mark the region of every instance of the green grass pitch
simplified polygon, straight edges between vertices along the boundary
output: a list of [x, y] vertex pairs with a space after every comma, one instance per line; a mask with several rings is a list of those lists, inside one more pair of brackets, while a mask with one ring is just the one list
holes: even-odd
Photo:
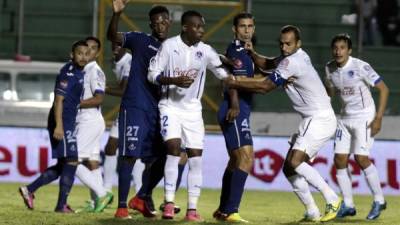
[[[184, 213], [179, 213], [174, 221], [162, 221], [158, 218], [154, 220], [144, 218], [139, 214], [132, 213], [133, 220], [117, 220], [113, 218], [116, 206], [116, 197], [113, 204], [102, 213], [95, 214], [91, 213], [71, 214], [57, 214], [53, 212], [57, 198], [58, 189], [58, 185], [49, 185], [39, 189], [35, 195], [35, 211], [27, 210], [18, 192], [19, 184], [14, 184], [2, 183], [0, 186], [0, 225], [73, 225], [117, 225], [140, 224], [189, 224], [182, 221]], [[293, 193], [289, 192], [255, 191], [246, 191], [243, 197], [240, 212], [241, 216], [251, 222], [250, 224], [272, 224], [282, 225], [301, 224], [314, 224], [312, 223], [297, 223], [302, 217], [304, 211], [303, 207]], [[393, 196], [385, 196], [389, 206], [381, 215], [379, 219], [375, 221], [366, 221], [365, 218], [370, 208], [372, 200], [370, 196], [356, 196], [355, 201], [357, 208], [357, 215], [353, 217], [334, 221], [326, 224], [339, 224], [343, 225], [348, 224], [357, 225], [361, 224], [400, 225], [400, 198]], [[212, 213], [216, 209], [219, 199], [219, 190], [215, 190], [205, 189], [202, 193], [199, 203], [199, 211], [205, 220], [204, 224], [225, 224], [227, 223], [215, 221], [212, 217]], [[85, 201], [89, 198], [89, 192], [84, 186], [74, 186], [69, 198], [69, 202], [72, 208], [76, 209], [83, 205]], [[177, 195], [177, 204], [185, 208], [186, 196], [186, 189], [181, 189]], [[162, 189], [156, 189], [154, 195], [156, 206], [160, 205], [162, 198]], [[319, 194], [315, 194], [316, 201], [318, 202], [321, 212], [323, 212], [323, 200]], [[116, 188], [113, 193], [117, 193]]]

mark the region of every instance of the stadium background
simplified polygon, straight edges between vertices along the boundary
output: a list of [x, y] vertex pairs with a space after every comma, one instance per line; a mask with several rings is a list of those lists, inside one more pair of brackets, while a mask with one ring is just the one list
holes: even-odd
[[[206, 17], [206, 33], [205, 41], [215, 47], [218, 52], [224, 53], [226, 47], [232, 39], [232, 18], [236, 13], [247, 9], [253, 13], [256, 19], [257, 52], [271, 56], [279, 54], [277, 39], [280, 27], [287, 24], [299, 26], [302, 32], [303, 47], [309, 54], [320, 75], [324, 75], [323, 66], [331, 57], [329, 44], [332, 36], [338, 33], [348, 33], [353, 37], [354, 54], [370, 63], [384, 79], [391, 91], [382, 133], [378, 138], [393, 140], [389, 142], [382, 141], [377, 156], [385, 153], [386, 147], [393, 151], [381, 162], [383, 175], [392, 171], [391, 185], [390, 194], [399, 195], [400, 154], [393, 150], [400, 150], [399, 113], [399, 84], [400, 64], [399, 66], [400, 48], [379, 45], [379, 34], [377, 33], [376, 46], [359, 46], [358, 26], [354, 24], [341, 24], [341, 15], [353, 13], [353, 0], [263, 0], [241, 1], [199, 1], [169, 0], [152, 1], [140, 0], [131, 2], [124, 12], [125, 17], [119, 24], [119, 31], [137, 29], [148, 32], [147, 12], [153, 4], [165, 4], [171, 11], [174, 22], [169, 36], [177, 34], [180, 28], [179, 18], [182, 12], [189, 9], [196, 9]], [[9, 0], [0, 0], [0, 59], [13, 59], [17, 53], [30, 56], [32, 60], [64, 62], [68, 59], [68, 51], [72, 42], [90, 35], [98, 36], [103, 41], [104, 49], [99, 62], [103, 67], [107, 75], [107, 83], [116, 81], [111, 69], [111, 44], [105, 40], [105, 33], [111, 15], [110, 0], [27, 0], [23, 1]], [[259, 139], [283, 143], [280, 136], [287, 137], [297, 126], [299, 119], [294, 113], [288, 98], [282, 90], [277, 90], [265, 96], [257, 95], [254, 99], [252, 126], [254, 133], [270, 136]], [[220, 82], [211, 75], [207, 77], [203, 113], [209, 132], [218, 132], [215, 113], [221, 99]], [[17, 165], [20, 161], [18, 144], [7, 146], [7, 127], [0, 127], [1, 136], [0, 145], [0, 175], [10, 167], [12, 172], [21, 174]], [[27, 167], [37, 171], [27, 179], [20, 180], [26, 182], [34, 177], [40, 168], [37, 163], [40, 145], [35, 144], [31, 145], [32, 141], [27, 144], [20, 140], [19, 144], [25, 145], [28, 150], [27, 160], [34, 158], [35, 162], [29, 162]], [[107, 96], [102, 110], [108, 123], [112, 121], [118, 109], [119, 99]], [[22, 134], [26, 138], [26, 129], [19, 127], [17, 133], [10, 133], [10, 135]], [[333, 103], [336, 110], [339, 105], [337, 97]], [[225, 147], [221, 143], [218, 147], [222, 152]], [[35, 157], [30, 156], [33, 145]], [[282, 127], [275, 130], [268, 125]], [[23, 20], [18, 19], [22, 9]], [[24, 2], [24, 7], [20, 8], [19, 2]], [[8, 156], [5, 149], [9, 150], [11, 159]], [[267, 143], [262, 148], [272, 147]], [[7, 182], [7, 179], [0, 179], [0, 182]], [[280, 152], [283, 158], [285, 152]], [[11, 127], [15, 124], [6, 124]], [[387, 176], [383, 181], [388, 181]], [[388, 169], [391, 164], [392, 170]]]

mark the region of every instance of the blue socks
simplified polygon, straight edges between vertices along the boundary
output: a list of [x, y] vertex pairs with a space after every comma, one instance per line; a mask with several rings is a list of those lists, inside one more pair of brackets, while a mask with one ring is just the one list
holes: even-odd
[[61, 164], [58, 160], [57, 164], [46, 169], [38, 178], [28, 185], [27, 186], [28, 191], [31, 193], [33, 193], [42, 186], [46, 185], [57, 179], [60, 176], [62, 168], [62, 162]]
[[132, 173], [134, 165], [134, 162], [130, 160], [126, 157], [119, 157], [118, 168], [118, 208], [127, 208], [127, 199], [129, 194], [131, 179], [132, 181]]
[[64, 163], [60, 177], [60, 181], [59, 184], [60, 186], [58, 200], [57, 204], [56, 209], [63, 209], [64, 205], [68, 204], [67, 203], [67, 199], [74, 182], [75, 173], [77, 168], [77, 165], [73, 165], [69, 164], [65, 161]]
[[232, 171], [225, 169], [224, 175], [223, 175], [221, 193], [220, 200], [220, 204], [218, 208], [221, 212], [225, 207], [225, 205], [229, 197], [229, 187], [231, 180], [232, 175]]
[[[248, 173], [240, 169], [237, 168], [232, 171], [228, 189], [229, 189], [226, 194], [222, 208], [220, 208], [221, 212], [229, 215], [229, 214], [238, 212], [239, 207], [244, 190], [246, 179], [247, 181]], [[222, 198], [222, 193], [221, 196]]]

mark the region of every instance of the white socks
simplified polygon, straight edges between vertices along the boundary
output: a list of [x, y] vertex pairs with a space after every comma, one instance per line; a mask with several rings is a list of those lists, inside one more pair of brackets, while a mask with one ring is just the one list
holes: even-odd
[[167, 155], [167, 159], [165, 164], [164, 173], [164, 180], [165, 200], [167, 202], [174, 202], [175, 198], [176, 184], [178, 176], [178, 165], [180, 160], [180, 156]]
[[[76, 175], [81, 181], [84, 184], [90, 189], [94, 191], [98, 197], [101, 197], [105, 196], [107, 192], [106, 191], [103, 187], [103, 185], [99, 180], [97, 176], [85, 166], [81, 164], [80, 164], [77, 166]], [[94, 171], [99, 170], [101, 169], [97, 169]], [[101, 170], [100, 172], [100, 177], [101, 175]], [[97, 173], [99, 172], [94, 172]]]
[[136, 194], [139, 191], [142, 185], [142, 177], [143, 171], [145, 167], [145, 164], [139, 159], [137, 160], [136, 161], [133, 170], [133, 178]]
[[105, 189], [109, 192], [113, 191], [112, 190], [113, 181], [116, 174], [117, 160], [117, 156], [115, 155], [111, 156], [107, 155], [105, 156], [104, 167], [104, 183], [103, 185]]
[[188, 159], [189, 168], [188, 175], [188, 209], [196, 209], [197, 207], [197, 203], [200, 195], [202, 183], [202, 159], [201, 155], [196, 157], [192, 157]]
[[336, 176], [338, 183], [339, 186], [342, 193], [344, 202], [347, 207], [349, 207], [353, 208], [354, 206], [353, 198], [352, 193], [352, 184], [348, 169], [346, 168], [344, 169], [337, 169]]
[[319, 190], [321, 192], [325, 199], [328, 204], [331, 203], [338, 201], [338, 197], [336, 194], [329, 186], [317, 171], [312, 167], [303, 161], [295, 170], [298, 174], [303, 176], [307, 181], [309, 183]]
[[310, 191], [309, 185], [308, 184], [304, 177], [300, 175], [295, 175], [287, 178], [288, 180], [291, 184], [294, 192], [299, 199], [304, 205], [306, 209], [308, 215], [318, 217], [320, 216], [320, 212], [316, 204]]
[[384, 201], [384, 198], [379, 178], [377, 169], [376, 168], [372, 163], [369, 167], [363, 170], [365, 176], [368, 184], [372, 193], [374, 197], [374, 201], [376, 201], [383, 205]]

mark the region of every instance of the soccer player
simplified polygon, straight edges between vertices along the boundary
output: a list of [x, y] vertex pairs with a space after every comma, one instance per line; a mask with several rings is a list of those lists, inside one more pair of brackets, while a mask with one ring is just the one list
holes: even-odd
[[182, 15], [181, 22], [181, 34], [166, 40], [162, 45], [156, 56], [151, 59], [148, 76], [148, 78], [151, 82], [162, 86], [161, 93], [161, 99], [158, 105], [160, 113], [161, 132], [167, 147], [167, 159], [164, 171], [164, 176], [165, 206], [162, 217], [165, 219], [173, 219], [175, 214], [174, 212], [176, 183], [178, 176], [178, 164], [180, 159], [181, 143], [183, 143], [187, 151], [189, 168], [188, 177], [188, 200], [187, 211], [185, 219], [189, 221], [203, 221], [196, 209], [202, 183], [202, 153], [204, 138], [204, 126], [202, 116], [201, 98], [204, 86], [206, 72], [206, 68], [210, 69], [220, 80], [228, 77], [227, 72], [222, 68], [222, 64], [218, 55], [213, 48], [201, 41], [204, 31], [204, 20], [201, 14], [195, 11], [187, 11]]
[[[301, 49], [300, 31], [296, 26], [288, 25], [281, 29], [279, 42], [282, 58], [277, 67], [269, 77], [262, 82], [247, 82], [245, 87], [243, 82], [241, 89], [260, 92], [268, 92], [280, 86], [284, 86], [285, 90], [292, 102], [293, 107], [303, 118], [299, 126], [298, 132], [292, 136], [290, 141], [291, 145], [284, 164], [283, 171], [288, 180], [291, 184], [295, 193], [306, 208], [305, 220], [320, 221], [324, 222], [329, 221], [335, 218], [343, 200], [332, 190], [316, 169], [315, 169], [307, 163], [315, 157], [321, 147], [334, 135], [336, 127], [336, 118], [330, 103], [330, 99], [325, 89], [306, 52]], [[312, 196], [308, 185], [311, 184], [321, 192], [327, 203], [326, 206], [325, 215], [321, 217], [320, 212]], [[251, 50], [252, 57], [257, 59], [253, 61], [264, 70], [270, 62], [269, 59], [261, 56]], [[233, 88], [238, 88], [238, 81], [233, 79], [227, 79], [226, 84]], [[287, 80], [291, 80], [294, 76], [294, 81], [286, 85]]]
[[113, 194], [105, 189], [103, 185], [103, 181], [102, 172], [100, 166], [100, 142], [105, 129], [105, 123], [101, 111], [101, 107], [104, 97], [106, 79], [104, 73], [96, 61], [101, 48], [101, 42], [95, 37], [87, 37], [86, 40], [89, 47], [89, 61], [84, 70], [84, 91], [77, 116], [76, 120], [77, 124], [76, 126], [77, 134], [78, 153], [80, 164], [77, 169], [76, 175], [91, 191], [92, 201], [89, 201], [85, 211], [102, 212], [105, 207], [112, 201]]
[[[113, 0], [113, 14], [108, 29], [108, 39], [113, 42], [120, 45], [124, 48], [130, 49], [133, 54], [129, 78], [126, 82], [126, 88], [122, 98], [119, 116], [119, 143], [118, 147], [119, 151], [118, 185], [118, 208], [115, 214], [116, 218], [130, 218], [127, 208], [127, 199], [129, 192], [131, 177], [132, 169], [137, 158], [149, 159], [158, 154], [154, 152], [159, 146], [157, 142], [157, 135], [160, 129], [157, 129], [159, 117], [157, 105], [159, 98], [159, 91], [157, 86], [150, 83], [147, 79], [148, 68], [150, 60], [156, 53], [161, 44], [167, 37], [170, 25], [169, 12], [164, 6], [156, 6], [151, 9], [149, 13], [150, 27], [153, 33], [149, 34], [138, 32], [117, 33], [120, 14], [126, 6], [127, 0]], [[149, 217], [155, 217], [154, 205], [153, 207], [151, 196], [146, 196], [147, 198], [137, 196], [129, 202], [130, 207], [139, 209], [144, 216]], [[161, 179], [162, 176], [142, 176], [150, 180], [142, 181], [142, 188], [146, 188], [145, 194], [151, 194], [152, 188], [159, 182], [153, 179]]]
[[[380, 131], [383, 116], [387, 102], [389, 90], [382, 79], [369, 64], [357, 58], [351, 57], [352, 49], [352, 42], [349, 35], [345, 34], [338, 34], [331, 40], [331, 45], [333, 60], [327, 63], [326, 68], [326, 83], [328, 94], [332, 97], [337, 93], [340, 97], [342, 104], [341, 114], [336, 132], [334, 149], [335, 153], [334, 160], [337, 171], [336, 175], [338, 183], [344, 198], [344, 202], [338, 214], [338, 217], [352, 216], [356, 215], [356, 211], [352, 195], [352, 184], [348, 170], [348, 159], [351, 153], [354, 157], [357, 163], [362, 169], [374, 198], [371, 210], [367, 216], [368, 221], [378, 218], [382, 210], [386, 209], [386, 204], [381, 187], [377, 169], [368, 157], [374, 140], [374, 136]], [[371, 95], [370, 86], [376, 88], [379, 93], [379, 104], [378, 109], [376, 112], [374, 101]]]
[[[252, 92], [242, 91], [238, 91], [235, 89], [229, 89], [224, 92], [224, 99], [218, 111], [218, 120], [225, 138], [226, 145], [230, 159], [228, 163], [223, 176], [220, 200], [220, 204], [217, 211], [212, 215], [217, 219], [232, 222], [248, 222], [240, 217], [238, 211], [246, 180], [249, 173], [252, 167], [254, 155], [253, 154], [253, 145], [249, 121], [252, 96]], [[245, 49], [245, 43], [252, 40], [255, 30], [255, 21], [253, 16], [249, 13], [240, 13], [234, 17], [232, 29], [236, 37], [229, 46], [226, 52], [226, 57], [234, 63], [231, 72], [235, 77], [254, 77], [254, 65], [251, 57]]]
[[69, 62], [60, 70], [60, 74], [57, 77], [54, 92], [54, 102], [49, 114], [47, 128], [49, 132], [52, 149], [52, 157], [57, 159], [57, 163], [47, 169], [34, 181], [28, 185], [18, 188], [26, 206], [30, 209], [34, 209], [33, 200], [35, 191], [44, 185], [48, 184], [60, 177], [58, 201], [55, 210], [56, 212], [65, 213], [72, 213], [74, 212], [67, 203], [68, 196], [73, 184], [76, 170], [78, 163], [78, 157], [76, 137], [75, 126], [76, 117], [81, 95], [83, 92], [83, 67], [87, 64], [89, 56], [89, 49], [86, 41], [77, 41], [72, 46], [71, 55], [71, 62]]

